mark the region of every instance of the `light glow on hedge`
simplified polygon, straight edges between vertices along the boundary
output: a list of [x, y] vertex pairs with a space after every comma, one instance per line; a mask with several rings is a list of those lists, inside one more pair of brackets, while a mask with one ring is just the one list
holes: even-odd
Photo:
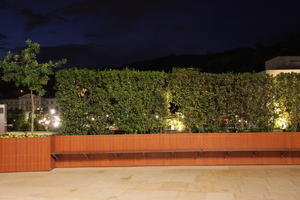
[[287, 128], [288, 126], [288, 124], [290, 117], [288, 112], [285, 112], [286, 108], [282, 103], [277, 103], [277, 102], [274, 104], [275, 108], [275, 112], [278, 116], [275, 120], [275, 127], [273, 128], [278, 128], [283, 130]]
[[168, 124], [169, 130], [176, 130], [181, 131], [185, 129], [185, 124], [184, 126], [183, 122], [178, 119], [168, 119]]
[[282, 116], [278, 117], [275, 121], [275, 128], [278, 128], [283, 130], [287, 128], [288, 124], [288, 117], [286, 116], [280, 115]]

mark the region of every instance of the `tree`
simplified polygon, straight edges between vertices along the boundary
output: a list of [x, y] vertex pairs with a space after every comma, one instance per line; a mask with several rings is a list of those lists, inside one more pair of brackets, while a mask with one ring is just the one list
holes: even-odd
[[42, 96], [45, 94], [45, 90], [42, 86], [47, 85], [49, 79], [49, 75], [53, 74], [52, 68], [58, 67], [66, 63], [67, 61], [65, 58], [57, 62], [52, 62], [51, 60], [47, 62], [43, 63], [39, 63], [37, 59], [37, 55], [40, 51], [40, 46], [38, 43], [34, 43], [30, 40], [26, 40], [27, 48], [21, 51], [20, 54], [13, 55], [13, 52], [8, 52], [7, 56], [2, 60], [0, 64], [0, 68], [3, 69], [3, 75], [2, 79], [5, 81], [13, 81], [17, 87], [22, 86], [26, 87], [30, 90], [31, 100], [31, 132], [35, 131], [34, 130], [34, 120], [35, 116], [34, 113], [35, 109], [34, 104], [34, 99], [33, 92], [37, 93], [37, 95]]

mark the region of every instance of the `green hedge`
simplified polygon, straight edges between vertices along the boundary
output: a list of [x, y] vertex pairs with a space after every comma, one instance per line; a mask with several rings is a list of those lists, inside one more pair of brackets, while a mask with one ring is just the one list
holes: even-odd
[[286, 122], [286, 129], [289, 131], [300, 131], [300, 74], [298, 73], [281, 73], [275, 77], [277, 91], [276, 92], [276, 109], [278, 116], [279, 114], [278, 121], [280, 121]]
[[143, 72], [126, 70], [122, 71], [113, 70], [109, 71], [97, 71], [87, 70], [70, 69], [59, 71], [56, 75], [58, 93], [56, 94], [62, 111], [63, 129], [60, 131], [65, 134], [95, 134], [108, 133], [108, 127], [112, 128], [116, 127], [124, 133], [140, 133], [159, 132], [164, 126], [166, 117], [168, 113], [165, 94], [166, 86], [165, 80], [166, 74], [161, 72]]
[[[159, 132], [167, 126], [167, 120], [171, 118], [182, 121], [187, 131], [194, 132], [221, 132], [228, 131], [232, 132], [251, 131], [273, 131], [274, 127], [281, 127], [284, 120], [286, 130], [293, 131], [299, 130], [300, 124], [300, 74], [282, 74], [275, 77], [264, 74], [254, 74], [250, 73], [238, 74], [217, 74], [201, 73], [190, 70], [178, 70], [168, 74], [161, 72], [145, 72], [126, 70], [95, 71], [89, 70], [68, 69], [57, 72], [56, 76], [57, 86], [57, 92], [56, 96], [59, 102], [62, 114], [63, 123], [62, 134], [88, 134], [125, 133], [154, 133]], [[179, 107], [177, 112], [172, 114], [167, 110], [171, 102]], [[117, 128], [117, 131], [110, 131], [109, 128]]]
[[274, 119], [275, 115], [273, 102], [275, 93], [273, 78], [264, 74], [252, 74], [248, 73], [242, 74], [217, 74], [181, 72], [182, 73], [172, 73], [169, 78], [169, 86], [171, 94], [171, 101], [176, 104], [179, 108], [178, 112], [182, 113], [185, 117], [183, 118], [184, 122], [191, 131], [196, 132], [208, 132], [231, 131], [243, 131], [247, 130], [256, 131], [270, 131], [274, 126]]

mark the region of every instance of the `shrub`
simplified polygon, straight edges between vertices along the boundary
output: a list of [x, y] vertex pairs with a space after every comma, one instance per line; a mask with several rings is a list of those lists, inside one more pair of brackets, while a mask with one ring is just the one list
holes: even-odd
[[42, 135], [31, 133], [23, 132], [25, 133], [19, 134], [12, 134], [10, 133], [6, 135], [0, 135], [0, 138], [26, 138], [41, 137], [48, 137], [48, 135]]

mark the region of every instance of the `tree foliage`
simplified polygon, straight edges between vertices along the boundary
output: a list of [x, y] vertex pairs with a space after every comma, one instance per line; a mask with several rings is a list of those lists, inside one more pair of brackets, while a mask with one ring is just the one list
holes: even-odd
[[49, 75], [53, 74], [52, 68], [61, 66], [66, 63], [66, 59], [63, 59], [57, 62], [49, 61], [45, 63], [39, 63], [37, 59], [37, 55], [40, 51], [40, 46], [38, 43], [34, 43], [30, 40], [27, 40], [26, 43], [29, 48], [22, 50], [20, 54], [15, 55], [11, 52], [9, 52], [0, 65], [3, 70], [3, 81], [11, 81], [15, 82], [16, 86], [24, 86], [28, 88], [28, 89], [37, 93], [41, 96], [44, 95], [45, 91], [43, 88], [44, 85], [46, 85], [49, 79]]
[[20, 52], [20, 54], [13, 54], [12, 52], [8, 52], [7, 56], [1, 61], [0, 66], [3, 70], [3, 75], [2, 79], [5, 81], [10, 81], [15, 82], [16, 87], [21, 86], [27, 87], [30, 90], [32, 102], [31, 103], [32, 108], [31, 115], [31, 133], [34, 129], [34, 107], [33, 92], [35, 92], [41, 96], [45, 94], [45, 91], [43, 87], [47, 84], [49, 79], [49, 75], [53, 74], [52, 68], [61, 66], [66, 63], [66, 58], [56, 62], [49, 61], [44, 63], [39, 63], [37, 59], [37, 55], [40, 51], [40, 46], [38, 43], [34, 43], [30, 40], [27, 40], [26, 43], [28, 47]]

